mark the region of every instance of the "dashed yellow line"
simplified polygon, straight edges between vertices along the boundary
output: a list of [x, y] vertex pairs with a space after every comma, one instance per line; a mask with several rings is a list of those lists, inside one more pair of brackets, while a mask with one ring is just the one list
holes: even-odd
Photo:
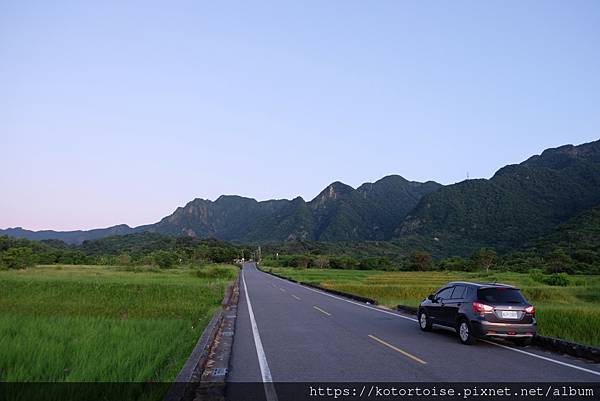
[[331, 314], [316, 306], [314, 306], [312, 307], [324, 314], [328, 316], [331, 316]]
[[370, 338], [404, 355], [405, 356], [410, 358], [417, 362], [421, 363], [422, 364], [426, 364], [427, 362], [407, 352], [388, 343], [372, 335], [369, 335]]
[[293, 294], [291, 294], [292, 297], [298, 300], [301, 300], [301, 298]]

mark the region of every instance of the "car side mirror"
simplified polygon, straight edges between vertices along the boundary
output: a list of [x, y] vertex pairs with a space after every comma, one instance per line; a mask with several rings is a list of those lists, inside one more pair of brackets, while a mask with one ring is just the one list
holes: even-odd
[[429, 300], [435, 303], [436, 302], [437, 302], [436, 298], [434, 294], [430, 294], [428, 297]]

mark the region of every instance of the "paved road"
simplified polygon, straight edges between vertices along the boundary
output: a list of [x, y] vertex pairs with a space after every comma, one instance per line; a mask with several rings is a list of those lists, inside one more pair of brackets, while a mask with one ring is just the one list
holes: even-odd
[[[442, 329], [429, 333], [421, 332], [415, 320], [411, 317], [354, 302], [283, 280], [259, 271], [253, 263], [248, 263], [243, 268], [237, 321], [228, 382], [259, 382], [270, 379], [275, 382], [423, 381], [432, 382], [457, 381], [600, 381], [600, 366], [568, 357], [545, 352], [535, 347], [515, 348], [479, 341], [474, 347], [460, 344], [453, 333]], [[249, 310], [252, 309], [255, 325], [254, 330]]]

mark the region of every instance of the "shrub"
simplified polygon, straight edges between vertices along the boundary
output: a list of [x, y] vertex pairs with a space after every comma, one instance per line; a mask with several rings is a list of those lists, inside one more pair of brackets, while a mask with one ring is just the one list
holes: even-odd
[[542, 270], [538, 269], [532, 269], [529, 273], [529, 275], [534, 281], [552, 286], [569, 286], [570, 282], [569, 276], [565, 273], [543, 274]]
[[548, 285], [553, 286], [568, 286], [569, 284], [569, 278], [567, 274], [565, 273], [553, 273], [555, 274], [548, 275], [544, 277], [543, 282]]
[[537, 282], [544, 283], [544, 275], [542, 270], [540, 269], [531, 269], [529, 272], [529, 277], [530, 275], [531, 279]]
[[200, 278], [215, 279], [231, 279], [235, 278], [235, 271], [229, 268], [217, 266], [209, 266], [207, 267], [202, 267], [195, 271], [195, 275]]

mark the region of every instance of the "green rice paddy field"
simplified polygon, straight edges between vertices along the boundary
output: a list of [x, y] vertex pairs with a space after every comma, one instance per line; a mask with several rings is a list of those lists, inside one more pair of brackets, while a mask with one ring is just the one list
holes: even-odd
[[237, 275], [237, 267], [224, 265], [162, 270], [147, 268], [60, 266], [40, 266], [23, 270], [0, 271], [0, 382], [29, 381], [74, 382], [102, 381], [107, 382], [168, 382], [174, 379], [190, 354], [203, 330], [222, 301], [225, 288]]
[[600, 346], [600, 276], [570, 276], [570, 284], [565, 287], [556, 287], [539, 283], [527, 274], [505, 272], [475, 273], [451, 272], [391, 272], [321, 269], [267, 268], [266, 269], [287, 277], [333, 289], [376, 299], [380, 304], [393, 307], [399, 304], [417, 306], [421, 300], [449, 281], [458, 280], [507, 283], [520, 287], [527, 299], [536, 306], [539, 333], [545, 335], [574, 341], [594, 346]]

